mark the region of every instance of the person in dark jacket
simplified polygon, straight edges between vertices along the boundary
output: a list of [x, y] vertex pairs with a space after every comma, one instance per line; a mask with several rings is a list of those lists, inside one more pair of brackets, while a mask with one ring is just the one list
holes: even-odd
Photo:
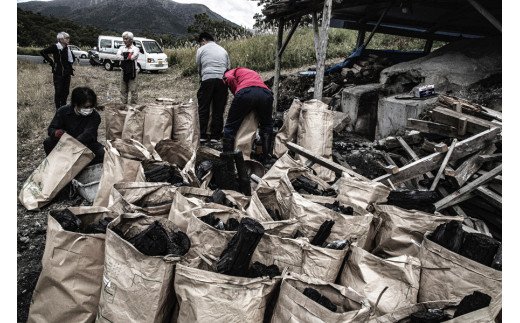
[[98, 130], [101, 120], [99, 113], [95, 110], [97, 103], [97, 97], [94, 91], [87, 87], [76, 87], [72, 92], [70, 104], [61, 107], [56, 113], [48, 128], [48, 137], [43, 144], [46, 155], [50, 154], [63, 134], [67, 133], [76, 139], [92, 151], [95, 155], [94, 160], [90, 163], [91, 165], [103, 162], [104, 154], [104, 146], [97, 141]]
[[251, 111], [255, 112], [259, 120], [260, 132], [262, 143], [263, 159], [271, 158], [273, 138], [273, 121], [272, 117], [273, 101], [273, 94], [270, 89], [266, 86], [261, 77], [257, 72], [243, 67], [239, 67], [225, 72], [223, 80], [226, 84], [234, 96], [233, 100], [230, 107], [224, 128], [223, 145], [223, 151], [233, 151], [236, 135], [244, 119]]
[[[58, 42], [39, 52], [49, 64], [52, 68], [53, 80], [55, 91], [54, 99], [56, 110], [67, 103], [67, 98], [69, 94], [71, 77], [73, 74], [73, 64], [76, 58], [68, 45], [70, 41], [70, 36], [65, 32], [61, 32], [57, 34]], [[48, 55], [52, 54], [52, 58]]]

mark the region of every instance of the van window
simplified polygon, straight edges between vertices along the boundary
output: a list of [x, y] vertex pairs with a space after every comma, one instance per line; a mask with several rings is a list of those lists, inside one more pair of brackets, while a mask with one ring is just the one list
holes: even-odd
[[118, 49], [125, 44], [124, 43], [123, 41], [122, 41], [114, 40], [114, 47]]
[[143, 41], [143, 43], [145, 50], [149, 53], [163, 53], [163, 52], [159, 45], [154, 41]]
[[135, 46], [139, 48], [141, 54], [144, 54], [144, 52], [142, 44], [140, 41], [134, 41]]
[[100, 42], [100, 48], [112, 48], [112, 41], [107, 39], [102, 39]]

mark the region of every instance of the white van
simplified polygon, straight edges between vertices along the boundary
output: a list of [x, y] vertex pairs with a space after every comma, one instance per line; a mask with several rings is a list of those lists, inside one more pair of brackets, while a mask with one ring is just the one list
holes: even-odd
[[[147, 70], [152, 72], [156, 72], [160, 70], [166, 70], [168, 67], [168, 62], [167, 55], [163, 52], [161, 46], [155, 41], [156, 40], [138, 37], [134, 37], [134, 43], [140, 50], [140, 54], [137, 60], [138, 68], [141, 70]], [[122, 37], [112, 36], [98, 36], [98, 46], [99, 60], [106, 70], [111, 70], [115, 67], [120, 67], [120, 61], [116, 55], [119, 48], [124, 45]]]

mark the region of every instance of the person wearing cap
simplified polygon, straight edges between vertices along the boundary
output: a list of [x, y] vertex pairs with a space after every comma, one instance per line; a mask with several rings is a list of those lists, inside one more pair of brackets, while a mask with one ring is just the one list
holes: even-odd
[[97, 104], [97, 97], [94, 91], [87, 87], [77, 87], [72, 91], [71, 98], [71, 103], [58, 109], [48, 128], [48, 137], [43, 143], [45, 154], [49, 155], [56, 145], [63, 134], [66, 133], [72, 136], [92, 151], [95, 155], [94, 160], [90, 163], [91, 165], [103, 162], [104, 154], [104, 146], [97, 141], [98, 129], [102, 119], [96, 110]]
[[224, 75], [224, 81], [234, 96], [234, 98], [231, 104], [224, 129], [223, 144], [223, 151], [233, 151], [237, 132], [244, 119], [251, 111], [255, 111], [259, 121], [260, 133], [262, 143], [263, 159], [271, 158], [273, 139], [273, 121], [272, 117], [273, 101], [273, 94], [270, 89], [266, 86], [258, 72], [242, 67], [237, 68], [226, 71]]
[[[68, 46], [70, 41], [70, 37], [68, 33], [64, 32], [57, 33], [57, 43], [52, 45], [51, 46], [40, 51], [40, 54], [52, 68], [53, 78], [55, 93], [54, 98], [55, 108], [58, 109], [62, 106], [66, 105], [70, 89], [71, 76], [73, 75], [73, 64], [76, 58], [71, 50]], [[52, 58], [48, 55], [52, 54]]]
[[[137, 76], [138, 72], [137, 59], [140, 53], [139, 48], [133, 44], [134, 34], [126, 30], [122, 35], [124, 45], [118, 49], [117, 56], [121, 61], [122, 76], [120, 84], [121, 101], [124, 105], [128, 103], [132, 104], [136, 104], [138, 99], [138, 87]], [[130, 93], [130, 100], [127, 99]]]
[[201, 46], [196, 53], [196, 62], [200, 79], [200, 86], [197, 93], [200, 129], [202, 143], [208, 140], [207, 134], [208, 122], [210, 118], [210, 108], [211, 110], [211, 134], [209, 139], [214, 142], [218, 142], [222, 136], [224, 110], [227, 102], [228, 94], [227, 88], [222, 80], [224, 72], [230, 68], [230, 61], [227, 51], [222, 47], [215, 43], [214, 38], [208, 32], [202, 32], [198, 38], [198, 42]]

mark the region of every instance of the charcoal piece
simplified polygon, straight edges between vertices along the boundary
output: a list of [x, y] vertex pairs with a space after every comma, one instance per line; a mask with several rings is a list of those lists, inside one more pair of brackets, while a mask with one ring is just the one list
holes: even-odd
[[314, 237], [311, 242], [312, 245], [318, 246], [322, 246], [325, 242], [326, 240], [329, 236], [331, 232], [332, 227], [335, 223], [335, 221], [331, 220], [326, 220], [320, 227], [318, 231]]
[[202, 178], [213, 169], [213, 165], [212, 161], [208, 160], [203, 160], [198, 166], [195, 173], [196, 173], [196, 177], [197, 177], [199, 181], [202, 181]]
[[465, 237], [460, 250], [460, 255], [473, 260], [487, 266], [491, 267], [494, 258], [500, 246], [500, 242], [486, 235], [479, 233], [466, 233]]
[[83, 233], [90, 234], [95, 234], [99, 233], [103, 234], [107, 232], [106, 231], [108, 224], [114, 219], [110, 217], [106, 217], [99, 220], [99, 221], [86, 226], [83, 232]]
[[454, 318], [486, 307], [490, 305], [491, 299], [489, 295], [482, 293], [478, 291], [474, 291], [473, 293], [464, 297], [458, 305], [456, 310], [454, 314]]
[[503, 271], [502, 270], [502, 244], [501, 244], [493, 260], [491, 267], [497, 270]]
[[271, 208], [266, 208], [266, 210], [271, 217], [274, 221], [282, 221], [282, 219], [279, 211], [275, 209], [276, 210], [269, 209]]
[[215, 213], [211, 213], [205, 216], [199, 217], [200, 220], [209, 225], [213, 227], [216, 227], [221, 221], [220, 219], [215, 217], [214, 214]]
[[413, 209], [425, 212], [432, 213], [435, 211], [434, 203], [438, 201], [441, 197], [437, 192], [433, 191], [407, 190], [403, 191], [391, 191], [387, 199], [387, 204], [397, 206], [402, 208], [411, 210]]
[[189, 238], [183, 231], [172, 232], [169, 238], [169, 241], [167, 251], [168, 255], [178, 256], [182, 256], [186, 254], [189, 250], [191, 246], [191, 242]]
[[292, 238], [295, 239], [302, 237], [306, 237], [305, 236], [299, 229], [297, 229]]
[[168, 233], [162, 225], [157, 221], [155, 221], [142, 231], [142, 232], [131, 238], [127, 240], [134, 245], [134, 247], [142, 253], [148, 256], [164, 256], [168, 254], [168, 249], [170, 241], [170, 238]]
[[167, 162], [149, 161], [143, 161], [142, 164], [146, 181], [151, 182], [167, 182], [172, 184], [175, 183], [182, 183], [183, 179], [175, 167]]
[[254, 262], [251, 266], [248, 271], [247, 277], [252, 278], [262, 277], [269, 276], [269, 278], [272, 278], [276, 276], [280, 276], [281, 274], [280, 270], [279, 270], [278, 266], [274, 265], [267, 266], [259, 262]]
[[320, 193], [322, 193], [318, 188], [318, 184], [314, 182], [302, 175], [293, 180], [292, 184], [295, 190], [304, 194], [323, 195]]
[[250, 218], [243, 218], [238, 227], [237, 232], [230, 241], [221, 255], [217, 263], [217, 272], [229, 275], [246, 277], [252, 255], [255, 249], [264, 233], [264, 227], [258, 222]]
[[237, 219], [233, 218], [229, 218], [225, 225], [225, 230], [228, 231], [237, 231], [238, 228], [240, 223], [239, 222]]
[[244, 161], [243, 155], [241, 151], [237, 150], [234, 154], [234, 159], [237, 172], [240, 191], [242, 193], [247, 196], [251, 196], [251, 187], [250, 178], [247, 172], [247, 170]]
[[425, 310], [422, 310], [414, 313], [410, 315], [411, 323], [436, 323], [441, 322], [447, 319], [449, 319], [449, 315], [448, 315], [441, 309], [429, 309]]
[[333, 312], [337, 312], [337, 307], [331, 300], [326, 297], [322, 295], [316, 290], [312, 288], [308, 287], [304, 290], [303, 294], [319, 304], [323, 306]]
[[449, 222], [440, 225], [427, 237], [432, 241], [456, 253], [459, 253], [464, 239], [465, 233], [462, 228], [462, 224], [457, 221], [453, 220]]
[[64, 209], [60, 210], [56, 210], [50, 211], [50, 214], [55, 220], [59, 222], [63, 229], [67, 231], [78, 232], [81, 226], [81, 220], [74, 214], [69, 210], [67, 209]]
[[321, 191], [321, 195], [324, 196], [335, 197], [337, 196], [337, 192], [333, 189], [332, 188], [328, 188], [328, 189]]
[[215, 203], [223, 205], [225, 205], [226, 197], [225, 193], [222, 190], [218, 189], [214, 191], [211, 197], [212, 202]]
[[336, 240], [330, 243], [325, 243], [324, 242], [323, 247], [331, 249], [342, 250], [348, 245], [349, 245], [349, 242], [346, 240]]
[[211, 182], [213, 187], [223, 189], [227, 189], [236, 191], [240, 191], [237, 178], [237, 171], [236, 173], [234, 158], [232, 153], [227, 152], [222, 154], [221, 152], [220, 159], [213, 162], [213, 174]]
[[325, 203], [322, 205], [336, 212], [341, 213], [347, 215], [353, 215], [353, 209], [351, 206], [347, 206], [345, 207], [339, 204], [339, 201], [335, 201], [335, 202], [331, 204], [329, 203]]

